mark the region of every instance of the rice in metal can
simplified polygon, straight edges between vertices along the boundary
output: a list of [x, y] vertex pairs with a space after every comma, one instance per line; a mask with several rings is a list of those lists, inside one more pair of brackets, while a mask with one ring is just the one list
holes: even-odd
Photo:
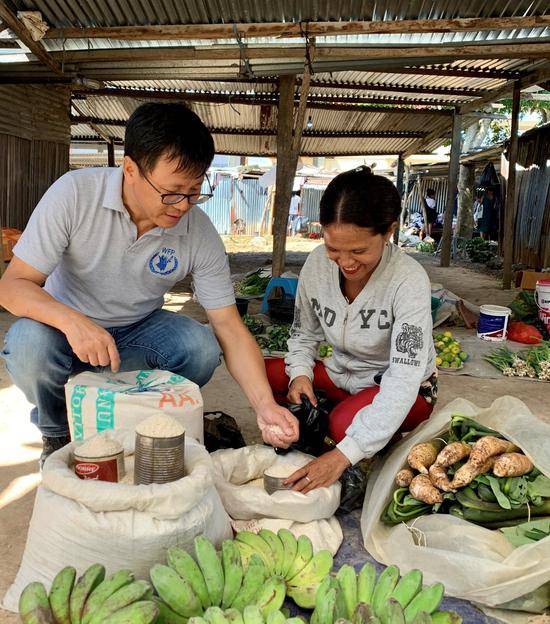
[[87, 457], [80, 455], [77, 450], [74, 453], [74, 465], [75, 473], [80, 479], [87, 480], [98, 480], [117, 483], [125, 476], [124, 461], [124, 451], [122, 450], [117, 453], [101, 457]]

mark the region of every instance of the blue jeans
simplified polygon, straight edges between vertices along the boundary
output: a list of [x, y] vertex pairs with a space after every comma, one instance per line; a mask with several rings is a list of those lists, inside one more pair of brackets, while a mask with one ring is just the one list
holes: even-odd
[[[63, 333], [52, 327], [27, 318], [21, 318], [13, 324], [6, 335], [4, 349], [1, 354], [4, 358], [13, 383], [21, 389], [29, 402], [36, 406], [31, 410], [31, 421], [38, 426], [43, 435], [50, 437], [61, 437], [69, 434], [64, 388], [70, 376], [85, 371], [103, 372], [107, 369], [86, 364], [78, 360]], [[220, 348], [212, 331], [207, 327], [185, 316], [163, 310], [157, 310], [139, 322], [125, 327], [108, 328], [116, 343], [121, 359], [121, 371], [148, 369], [167, 370], [185, 377], [202, 386], [208, 382], [220, 362]]]

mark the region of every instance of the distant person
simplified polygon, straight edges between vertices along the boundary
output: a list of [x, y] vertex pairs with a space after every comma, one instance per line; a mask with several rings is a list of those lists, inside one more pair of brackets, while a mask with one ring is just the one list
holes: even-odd
[[301, 219], [301, 195], [299, 190], [293, 192], [290, 203], [289, 214], [289, 219], [288, 226], [289, 234], [293, 236], [296, 235], [296, 229]]
[[498, 232], [498, 205], [493, 188], [487, 188], [483, 196], [482, 203], [482, 215], [480, 219], [478, 228], [482, 239], [488, 240], [492, 240]]
[[480, 191], [476, 191], [475, 198], [473, 204], [473, 218], [476, 230], [478, 228], [481, 217], [483, 213], [483, 195]]
[[426, 232], [428, 236], [432, 237], [432, 227], [437, 221], [437, 215], [435, 194], [435, 190], [431, 189], [427, 189], [426, 195], [423, 199], [426, 211], [427, 220], [426, 227]]

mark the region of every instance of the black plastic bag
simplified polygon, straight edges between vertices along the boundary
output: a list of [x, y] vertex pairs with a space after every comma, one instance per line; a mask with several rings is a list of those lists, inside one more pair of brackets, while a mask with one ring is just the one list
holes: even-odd
[[318, 456], [327, 451], [328, 433], [328, 417], [334, 406], [326, 397], [319, 396], [316, 408], [305, 395], [301, 395], [302, 403], [298, 404], [289, 405], [288, 408], [291, 412], [299, 421], [300, 431], [299, 439], [287, 449], [276, 449], [277, 454], [285, 454], [292, 450], [297, 450], [310, 455]]
[[292, 324], [294, 318], [295, 300], [294, 296], [284, 291], [282, 287], [276, 286], [271, 291], [268, 297], [267, 303], [268, 309], [268, 314], [271, 320], [274, 321], [283, 323]]
[[362, 460], [356, 464], [347, 468], [340, 477], [341, 487], [340, 505], [336, 512], [337, 515], [347, 514], [363, 506], [371, 463], [370, 460]]
[[204, 422], [204, 445], [209, 453], [222, 449], [235, 448], [243, 448], [246, 444], [236, 420], [223, 412], [208, 412], [204, 414], [203, 424]]

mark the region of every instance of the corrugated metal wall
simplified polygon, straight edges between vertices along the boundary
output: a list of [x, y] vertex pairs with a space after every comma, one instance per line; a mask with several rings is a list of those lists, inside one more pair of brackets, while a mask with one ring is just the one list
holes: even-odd
[[516, 263], [522, 263], [538, 269], [550, 266], [550, 166], [540, 168], [535, 165], [529, 169], [517, 172], [517, 212], [515, 230], [514, 253], [514, 259]]
[[[256, 178], [247, 178], [239, 179], [228, 176], [219, 176], [216, 180], [214, 195], [202, 208], [210, 218], [219, 234], [232, 234], [232, 223], [237, 219], [243, 219], [245, 227], [244, 234], [252, 236], [262, 231], [261, 224], [263, 216], [263, 229], [266, 230], [270, 222], [271, 215], [270, 210], [266, 210], [266, 203], [268, 199], [268, 191], [261, 186]], [[206, 182], [202, 191], [209, 192]]]
[[[245, 224], [245, 235], [256, 235], [260, 233], [261, 227], [262, 215], [264, 218], [264, 223], [270, 224], [270, 215], [267, 210], [266, 205], [268, 198], [267, 188], [261, 187], [257, 179], [249, 178], [242, 179], [234, 179], [233, 196], [232, 207], [234, 211], [235, 219], [242, 219]], [[263, 213], [266, 208], [266, 214]]]
[[68, 88], [25, 86], [0, 86], [0, 105], [2, 112], [0, 119], [0, 217], [2, 226], [24, 229], [30, 215], [36, 204], [47, 189], [54, 181], [69, 169], [69, 152], [70, 132], [69, 109], [69, 92]]
[[[232, 179], [228, 176], [219, 176], [218, 180], [217, 178], [213, 197], [205, 204], [201, 206], [202, 210], [207, 214], [214, 225], [219, 234], [229, 234], [231, 231], [230, 206], [232, 189]], [[209, 192], [208, 184], [205, 182], [202, 188], [202, 192]]]
[[[253, 236], [259, 233], [268, 231], [271, 221], [271, 210], [268, 204], [269, 200], [269, 191], [261, 186], [256, 178], [247, 178], [239, 179], [228, 176], [219, 176], [216, 180], [216, 184], [213, 198], [206, 204], [202, 208], [208, 215], [220, 234], [232, 234], [232, 223], [237, 219], [243, 219], [245, 227], [245, 234]], [[319, 221], [319, 204], [324, 188], [318, 187], [305, 187], [302, 192], [302, 213], [312, 221]], [[202, 190], [209, 192], [206, 182]]]
[[0, 133], [15, 136], [29, 140], [36, 139], [69, 144], [71, 136], [69, 115], [70, 97], [70, 91], [67, 87], [20, 85], [0, 86]]
[[325, 188], [321, 187], [305, 186], [302, 191], [302, 205], [301, 209], [303, 215], [307, 217], [310, 221], [317, 222], [319, 221], [320, 205], [320, 200]]
[[69, 152], [68, 145], [49, 141], [28, 140], [0, 133], [0, 220], [3, 227], [11, 227], [23, 230], [34, 208], [48, 187], [69, 168]]

